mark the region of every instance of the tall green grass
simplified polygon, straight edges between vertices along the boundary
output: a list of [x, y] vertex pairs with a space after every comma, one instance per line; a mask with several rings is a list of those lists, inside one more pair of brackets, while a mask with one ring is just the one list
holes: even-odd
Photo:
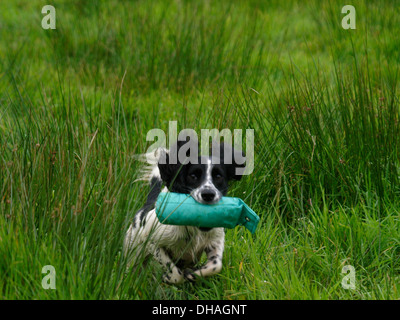
[[[347, 31], [340, 27], [342, 4], [338, 2], [264, 1], [205, 2], [183, 1], [56, 1], [57, 30], [43, 30], [40, 25], [42, 4], [39, 0], [0, 4], [0, 299], [399, 299], [399, 146], [398, 55], [399, 9], [395, 2], [383, 1], [379, 4], [356, 0], [357, 30]], [[231, 194], [242, 198], [262, 217], [260, 226], [254, 237], [243, 229], [227, 230], [223, 272], [218, 276], [179, 286], [169, 286], [161, 282], [162, 269], [153, 262], [144, 270], [130, 268], [121, 250], [125, 233], [135, 213], [145, 201], [147, 186], [136, 181], [139, 167], [133, 155], [147, 150], [146, 132], [154, 128], [167, 129], [170, 120], [177, 120], [179, 129], [188, 128], [255, 128], [255, 168], [253, 174], [232, 185]], [[356, 291], [342, 288], [342, 266], [352, 264], [356, 271]], [[53, 265], [56, 270], [56, 290], [44, 290], [41, 285], [44, 265]]]

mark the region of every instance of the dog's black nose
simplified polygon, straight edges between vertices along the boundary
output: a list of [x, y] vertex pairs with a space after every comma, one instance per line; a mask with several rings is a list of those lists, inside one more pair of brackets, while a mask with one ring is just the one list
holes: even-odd
[[210, 202], [214, 200], [216, 195], [215, 192], [211, 191], [203, 191], [201, 194], [201, 198], [206, 202]]

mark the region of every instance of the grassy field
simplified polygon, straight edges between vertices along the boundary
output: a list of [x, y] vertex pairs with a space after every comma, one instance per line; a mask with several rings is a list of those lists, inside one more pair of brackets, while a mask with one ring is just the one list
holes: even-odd
[[[0, 299], [390, 299], [400, 299], [400, 112], [399, 108], [400, 6], [397, 1], [351, 1], [356, 10], [356, 30], [344, 30], [341, 26], [343, 2], [339, 1], [78, 1], [51, 1], [56, 9], [56, 30], [45, 30], [41, 27], [43, 0], [0, 1]], [[232, 187], [230, 195], [243, 198], [261, 217], [260, 227], [253, 236], [243, 227], [227, 231], [223, 270], [218, 276], [176, 286], [161, 283], [162, 270], [152, 263], [146, 272], [136, 273], [127, 268], [127, 261], [121, 253], [124, 235], [133, 216], [143, 203], [147, 190], [145, 183], [135, 182], [139, 165], [133, 156], [147, 150], [146, 133], [155, 127], [168, 131], [168, 122], [177, 120], [179, 128], [255, 129], [255, 170]], [[43, 290], [41, 270], [48, 264], [56, 269], [56, 289]], [[356, 289], [342, 287], [344, 265], [354, 266]]]

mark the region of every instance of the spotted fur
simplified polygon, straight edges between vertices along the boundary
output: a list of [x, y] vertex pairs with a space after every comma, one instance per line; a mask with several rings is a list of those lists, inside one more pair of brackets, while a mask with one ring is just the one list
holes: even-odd
[[[217, 161], [212, 157], [199, 157], [198, 163], [172, 164], [168, 162], [168, 151], [162, 150], [155, 153], [155, 158], [159, 158], [163, 151], [167, 161], [163, 164], [157, 161], [151, 161], [151, 166], [144, 171], [145, 179], [150, 180], [150, 191], [145, 205], [136, 214], [133, 222], [130, 226], [126, 235], [124, 246], [126, 254], [132, 254], [135, 260], [142, 253], [151, 256], [162, 265], [165, 271], [163, 278], [166, 283], [179, 284], [186, 280], [195, 281], [197, 277], [203, 277], [215, 275], [221, 271], [224, 248], [225, 233], [223, 228], [199, 228], [191, 226], [178, 226], [161, 224], [156, 215], [154, 206], [160, 191], [168, 192], [190, 193], [194, 199], [200, 203], [207, 204], [217, 203], [228, 191], [228, 181], [233, 179], [237, 180], [241, 177], [232, 176], [232, 168], [221, 161]], [[208, 257], [204, 265], [198, 266], [203, 252]], [[219, 159], [223, 159], [222, 152]]]

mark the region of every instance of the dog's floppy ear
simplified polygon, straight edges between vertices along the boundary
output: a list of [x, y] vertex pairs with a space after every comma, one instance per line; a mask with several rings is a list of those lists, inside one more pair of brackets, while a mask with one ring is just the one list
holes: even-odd
[[170, 184], [174, 181], [180, 170], [182, 170], [185, 165], [193, 159], [192, 156], [197, 160], [198, 141], [194, 140], [187, 137], [184, 141], [179, 140], [173, 145], [169, 151], [163, 150], [164, 153], [160, 155], [158, 166], [162, 179], [169, 188]]
[[237, 172], [239, 168], [245, 168], [246, 163], [246, 159], [245, 155], [242, 151], [236, 150], [230, 145], [222, 142], [220, 145], [220, 163], [223, 164], [226, 168], [227, 175], [229, 180], [240, 180], [243, 175]]
[[159, 171], [160, 171], [161, 178], [168, 188], [170, 185], [177, 175], [182, 164], [178, 163], [173, 163], [171, 160], [169, 155], [167, 151], [163, 150], [163, 152], [160, 157], [158, 164]]

